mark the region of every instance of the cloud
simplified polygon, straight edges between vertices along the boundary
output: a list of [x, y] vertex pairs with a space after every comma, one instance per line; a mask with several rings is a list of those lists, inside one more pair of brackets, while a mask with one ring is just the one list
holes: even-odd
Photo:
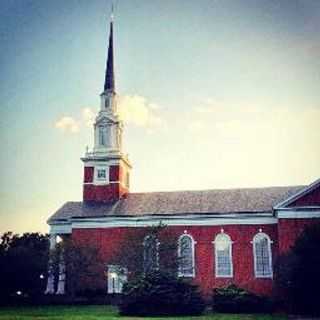
[[119, 115], [122, 120], [126, 123], [141, 127], [145, 127], [152, 130], [164, 126], [164, 122], [162, 118], [157, 114], [160, 107], [157, 105], [148, 101], [145, 97], [137, 95], [127, 95], [119, 97], [118, 104]]
[[320, 130], [317, 129], [318, 125], [318, 119], [320, 119], [320, 108], [312, 107], [306, 107], [302, 108], [282, 106], [262, 106], [256, 103], [240, 102], [235, 103], [224, 101], [217, 102], [211, 99], [195, 108], [188, 117], [189, 123], [189, 130], [192, 132], [202, 130], [204, 135], [226, 137], [233, 137], [245, 144], [249, 141], [257, 143], [266, 142], [270, 145], [271, 138], [275, 139], [274, 143], [275, 145], [284, 140], [288, 143], [296, 140], [300, 141], [300, 137], [309, 138], [304, 141], [314, 141], [315, 138], [320, 139]]
[[[146, 128], [149, 133], [164, 127], [165, 124], [163, 118], [159, 116], [159, 110], [162, 110], [157, 104], [149, 102], [145, 97], [138, 95], [126, 95], [118, 97], [118, 112], [121, 120], [122, 120], [127, 124]], [[55, 127], [64, 132], [76, 133], [83, 127], [92, 127], [94, 123], [96, 115], [93, 108], [86, 107], [81, 109], [81, 115], [78, 120], [76, 117], [68, 116], [63, 116], [55, 122]]]
[[[288, 183], [300, 183], [304, 179], [312, 179], [319, 175], [320, 150], [319, 146], [320, 136], [319, 124], [320, 114], [320, 106], [303, 106], [273, 105], [266, 103], [247, 101], [211, 101], [201, 102], [199, 105], [182, 115], [179, 125], [180, 131], [186, 127], [185, 147], [192, 146], [192, 152], [197, 154], [199, 162], [206, 163], [208, 158], [216, 174], [215, 178], [225, 182], [229, 186], [235, 185], [242, 181], [248, 186], [263, 185]], [[204, 158], [200, 157], [205, 154]]]
[[72, 117], [68, 116], [64, 116], [55, 122], [55, 127], [60, 130], [64, 132], [66, 132], [77, 133], [79, 130], [79, 123]]

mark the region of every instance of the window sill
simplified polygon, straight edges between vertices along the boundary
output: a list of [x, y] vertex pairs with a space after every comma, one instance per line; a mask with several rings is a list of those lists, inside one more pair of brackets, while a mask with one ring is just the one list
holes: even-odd
[[273, 277], [273, 275], [255, 275], [255, 278], [260, 279], [272, 279]]
[[178, 274], [178, 277], [181, 278], [195, 278], [195, 274]]
[[233, 275], [215, 275], [216, 278], [233, 278]]
[[95, 185], [105, 185], [109, 184], [109, 181], [105, 180], [96, 180], [92, 183]]

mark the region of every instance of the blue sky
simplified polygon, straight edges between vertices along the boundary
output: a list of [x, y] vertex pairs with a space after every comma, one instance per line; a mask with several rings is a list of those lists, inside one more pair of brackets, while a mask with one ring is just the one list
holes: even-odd
[[[133, 165], [131, 191], [179, 190], [307, 184], [320, 177], [320, 44], [320, 2], [316, 0], [203, 0], [196, 1], [159, 0], [117, 0], [115, 4], [115, 54], [117, 91], [121, 97], [121, 107], [125, 121], [125, 146]], [[1, 148], [0, 231], [47, 231], [45, 220], [67, 200], [82, 200], [82, 164], [80, 160], [87, 145], [93, 146], [92, 117], [97, 112], [103, 84], [110, 9], [110, 1], [60, 0], [5, 0], [0, 3], [0, 26], [1, 48], [0, 54]]]

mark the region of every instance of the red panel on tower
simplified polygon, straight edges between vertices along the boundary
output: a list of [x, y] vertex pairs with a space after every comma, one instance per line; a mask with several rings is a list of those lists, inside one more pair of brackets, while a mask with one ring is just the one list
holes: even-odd
[[112, 165], [111, 167], [110, 165], [110, 170], [109, 177], [110, 181], [119, 181], [120, 179], [120, 166], [118, 165]]
[[84, 167], [84, 183], [88, 183], [93, 182], [94, 171], [94, 167]]

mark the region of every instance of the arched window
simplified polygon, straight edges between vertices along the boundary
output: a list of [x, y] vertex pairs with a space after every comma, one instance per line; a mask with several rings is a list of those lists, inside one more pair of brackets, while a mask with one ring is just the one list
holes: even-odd
[[264, 233], [260, 232], [253, 237], [253, 246], [254, 262], [254, 266], [255, 276], [261, 278], [267, 278], [272, 277], [272, 260], [271, 245], [272, 241], [270, 240], [269, 236]]
[[159, 243], [157, 237], [154, 235], [147, 235], [144, 239], [143, 245], [144, 247], [143, 267], [145, 273], [148, 273], [158, 269], [159, 267], [159, 254], [158, 249]]
[[228, 235], [221, 232], [221, 233], [217, 235], [214, 242], [215, 248], [215, 273], [216, 277], [233, 277], [232, 251], [232, 243], [231, 239]]
[[184, 277], [194, 277], [195, 275], [195, 264], [194, 259], [195, 261], [194, 252], [194, 245], [195, 243], [191, 235], [185, 234], [184, 234], [179, 238], [178, 243], [178, 251], [179, 273], [178, 271], [179, 276]]

